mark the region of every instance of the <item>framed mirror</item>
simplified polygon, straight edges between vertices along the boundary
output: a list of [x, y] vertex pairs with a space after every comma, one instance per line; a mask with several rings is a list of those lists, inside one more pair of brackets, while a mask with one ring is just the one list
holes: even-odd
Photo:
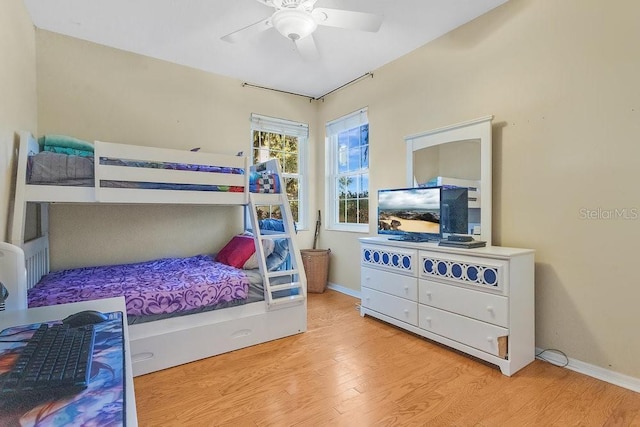
[[469, 187], [469, 232], [478, 240], [486, 241], [487, 245], [491, 245], [492, 226], [492, 147], [491, 124], [493, 116], [489, 116], [405, 137], [407, 159], [407, 183], [408, 187], [449, 185]]

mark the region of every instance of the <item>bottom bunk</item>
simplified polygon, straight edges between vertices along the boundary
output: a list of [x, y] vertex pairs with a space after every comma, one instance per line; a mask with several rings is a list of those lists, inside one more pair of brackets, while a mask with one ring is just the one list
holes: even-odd
[[[25, 280], [9, 289], [13, 304], [23, 305], [15, 308], [33, 307], [121, 296], [125, 296], [129, 326], [130, 349], [134, 376], [148, 373], [306, 331], [306, 298], [299, 298], [305, 289], [295, 288], [277, 291], [281, 299], [290, 299], [291, 303], [271, 307], [265, 299], [265, 274], [253, 269], [244, 269], [217, 262], [217, 256], [202, 255], [184, 258], [174, 258], [116, 266], [92, 267], [48, 273], [48, 239], [43, 237], [24, 244], [24, 261], [12, 264], [27, 271]], [[273, 250], [273, 255], [279, 262], [264, 260], [274, 270], [288, 268], [286, 255]], [[295, 279], [291, 274], [279, 277], [280, 283], [290, 283]], [[228, 245], [237, 254], [237, 243]], [[241, 237], [253, 245], [254, 238]], [[249, 265], [249, 259], [244, 258], [241, 266]], [[226, 246], [218, 255], [221, 259]], [[242, 236], [234, 236], [233, 243]], [[279, 282], [270, 281], [277, 288]]]
[[264, 300], [264, 290], [262, 284], [262, 277], [256, 272], [249, 270], [243, 270], [215, 261], [214, 257], [207, 255], [199, 255], [185, 258], [168, 258], [129, 264], [88, 267], [57, 271], [44, 275], [36, 285], [28, 290], [28, 304], [29, 308], [122, 296], [125, 297], [128, 321], [129, 325], [224, 308], [242, 304]]

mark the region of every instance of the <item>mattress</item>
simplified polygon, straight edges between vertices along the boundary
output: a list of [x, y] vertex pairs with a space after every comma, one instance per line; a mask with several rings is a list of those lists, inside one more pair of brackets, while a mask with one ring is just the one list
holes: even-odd
[[140, 323], [170, 317], [190, 314], [259, 301], [264, 299], [261, 276], [217, 262], [209, 255], [199, 255], [194, 257], [180, 258], [168, 258], [138, 263], [107, 266], [100, 266], [66, 270], [51, 273], [43, 277], [37, 285], [28, 291], [28, 307], [36, 307], [121, 296], [125, 297], [129, 324]]
[[[93, 187], [95, 183], [94, 174], [94, 157], [89, 157], [44, 151], [28, 157], [27, 166], [27, 183], [35, 185], [47, 185]], [[108, 165], [142, 168], [189, 171], [194, 171], [204, 173], [216, 173], [240, 175], [244, 175], [244, 170], [240, 168], [206, 165], [188, 164], [165, 162], [146, 162], [107, 158], [100, 158], [100, 164]], [[240, 186], [189, 184], [102, 180], [99, 186], [110, 188], [125, 188], [171, 190], [234, 192], [243, 192], [244, 188]], [[250, 173], [250, 191], [256, 193], [280, 193], [278, 174], [267, 172], [257, 173]]]
[[[94, 158], [44, 151], [29, 157], [27, 164], [27, 184], [94, 187], [95, 183], [94, 176]], [[238, 168], [165, 162], [148, 162], [130, 161], [118, 159], [102, 158], [100, 164], [129, 167], [172, 170], [191, 171], [206, 173], [218, 173], [240, 175], [244, 174], [244, 169]], [[181, 190], [202, 191], [220, 191], [243, 192], [243, 187], [239, 186], [202, 185], [148, 182], [111, 181], [101, 181], [101, 187]]]

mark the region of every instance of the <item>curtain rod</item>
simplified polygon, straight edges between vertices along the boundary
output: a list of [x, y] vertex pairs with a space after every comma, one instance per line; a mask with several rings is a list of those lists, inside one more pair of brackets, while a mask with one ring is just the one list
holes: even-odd
[[258, 89], [267, 90], [281, 93], [291, 95], [308, 98], [310, 102], [316, 99], [316, 98], [310, 96], [282, 90], [267, 87], [251, 84], [252, 83], [243, 82], [241, 87], [250, 87]]
[[373, 78], [374, 75], [373, 72], [368, 72], [364, 74], [318, 97], [314, 97], [310, 96], [287, 91], [266, 87], [253, 84], [245, 82], [242, 83], [242, 87], [250, 87], [258, 89], [267, 90], [281, 93], [296, 96], [308, 98], [310, 102], [320, 100], [324, 101], [325, 97], [338, 91], [367, 77]]
[[316, 100], [324, 100], [325, 97], [344, 88], [361, 80], [365, 78], [370, 76], [372, 79], [374, 76], [373, 72], [368, 72], [364, 74], [328, 92], [321, 96], [313, 99]]

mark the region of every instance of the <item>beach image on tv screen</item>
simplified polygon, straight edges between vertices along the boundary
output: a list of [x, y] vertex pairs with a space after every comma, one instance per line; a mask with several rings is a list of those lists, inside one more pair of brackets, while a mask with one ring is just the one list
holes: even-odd
[[440, 230], [440, 188], [417, 188], [392, 191], [380, 191], [378, 203], [379, 219], [378, 229], [382, 232], [405, 232], [438, 234]]

